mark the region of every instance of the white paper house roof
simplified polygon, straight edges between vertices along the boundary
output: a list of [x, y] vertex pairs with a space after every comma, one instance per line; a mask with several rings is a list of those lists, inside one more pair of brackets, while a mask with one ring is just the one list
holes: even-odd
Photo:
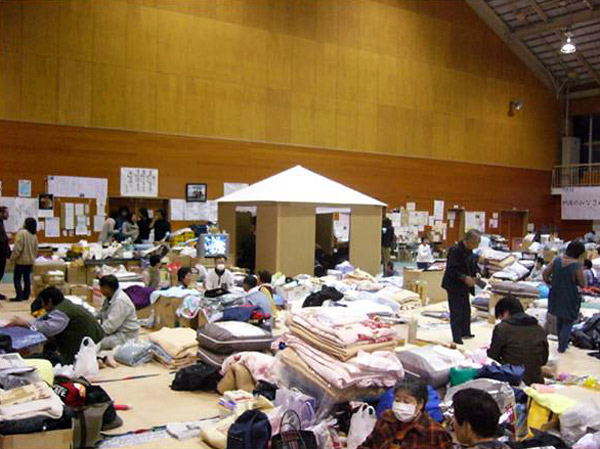
[[320, 205], [361, 205], [386, 207], [386, 204], [318, 174], [298, 165], [282, 172], [251, 185], [244, 189], [232, 193], [217, 200], [220, 203], [229, 203], [248, 204], [281, 202], [282, 203], [304, 203]]

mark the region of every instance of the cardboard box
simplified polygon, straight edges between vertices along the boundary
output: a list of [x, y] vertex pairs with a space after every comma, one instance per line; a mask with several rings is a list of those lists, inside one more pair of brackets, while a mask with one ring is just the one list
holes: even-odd
[[192, 264], [192, 258], [189, 256], [172, 256], [171, 259], [172, 263], [176, 263], [180, 265], [182, 267], [186, 267], [191, 268]]
[[543, 253], [544, 262], [546, 263], [550, 263], [557, 255], [557, 251], [553, 249], [549, 250], [544, 250]]
[[0, 435], [0, 448], [7, 449], [70, 449], [72, 445], [73, 437], [73, 429], [65, 429], [63, 430], [58, 430], [26, 434], [6, 435]]
[[73, 284], [87, 284], [87, 272], [85, 266], [77, 264], [78, 265], [69, 264], [67, 268], [67, 275], [66, 279], [68, 283]]
[[92, 289], [86, 284], [79, 284], [75, 285], [70, 285], [70, 295], [78, 296], [78, 297], [82, 298], [91, 304], [92, 302]]
[[[490, 298], [489, 307], [489, 313], [488, 322], [491, 324], [495, 324], [496, 320], [495, 315], [495, 307], [498, 302], [504, 297], [509, 295], [497, 294], [493, 294]], [[517, 297], [521, 303], [525, 311], [529, 308], [536, 298], [526, 297]]]
[[67, 268], [67, 264], [64, 262], [50, 262], [52, 263], [34, 264], [33, 271], [34, 276], [38, 275], [41, 276], [49, 271], [55, 271], [59, 270], [66, 274]]

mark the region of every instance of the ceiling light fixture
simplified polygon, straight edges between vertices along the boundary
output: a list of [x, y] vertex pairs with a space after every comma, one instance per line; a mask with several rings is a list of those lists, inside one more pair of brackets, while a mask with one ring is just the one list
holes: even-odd
[[510, 117], [514, 117], [516, 111], [519, 111], [523, 109], [524, 103], [519, 99], [515, 99], [517, 100], [511, 100], [509, 104], [508, 116]]
[[562, 45], [560, 51], [564, 54], [570, 54], [576, 52], [576, 47], [574, 43], [572, 41], [572, 33], [571, 33], [567, 31], [565, 34]]

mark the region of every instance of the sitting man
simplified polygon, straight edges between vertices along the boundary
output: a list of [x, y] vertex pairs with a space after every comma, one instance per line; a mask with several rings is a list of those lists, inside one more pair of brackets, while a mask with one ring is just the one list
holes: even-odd
[[104, 332], [105, 336], [100, 343], [100, 350], [109, 350], [129, 340], [133, 340], [137, 338], [140, 326], [137, 317], [135, 307], [128, 295], [120, 289], [118, 279], [112, 275], [108, 275], [101, 278], [99, 283], [101, 292], [105, 298], [99, 315], [102, 328]]
[[160, 282], [161, 257], [158, 255], [152, 255], [149, 260], [149, 266], [143, 271], [142, 276], [143, 282], [146, 287], [150, 287], [155, 289], [159, 288]]
[[84, 337], [89, 336], [95, 343], [99, 343], [104, 336], [104, 331], [92, 314], [84, 308], [64, 298], [63, 293], [55, 287], [49, 287], [41, 291], [31, 306], [32, 314], [43, 309], [45, 313], [40, 317], [32, 320], [27, 320], [20, 317], [14, 317], [8, 325], [28, 327], [43, 334], [47, 337], [53, 339], [58, 353], [48, 358], [54, 363], [73, 364]]
[[495, 306], [495, 317], [503, 321], [494, 328], [490, 347], [487, 353], [489, 357], [503, 364], [520, 365], [525, 366], [524, 381], [528, 386], [534, 383], [545, 384], [541, 369], [548, 362], [549, 352], [549, 347], [545, 330], [539, 325], [537, 319], [525, 313], [520, 301], [512, 297], [504, 297]]
[[243, 288], [246, 293], [245, 301], [250, 304], [261, 308], [264, 313], [268, 313], [269, 317], [266, 323], [269, 329], [273, 329], [273, 314], [274, 312], [270, 300], [264, 293], [260, 291], [256, 277], [253, 275], [249, 275], [244, 278], [243, 284]]
[[259, 291], [263, 293], [269, 299], [273, 313], [273, 319], [275, 320], [277, 317], [277, 310], [274, 299], [274, 290], [271, 285], [272, 277], [271, 273], [267, 270], [261, 270], [258, 274], [258, 281]]
[[208, 271], [205, 283], [206, 290], [213, 290], [219, 288], [229, 291], [233, 288], [233, 275], [226, 267], [226, 256], [218, 256], [215, 260], [215, 268]]
[[470, 449], [511, 449], [507, 445], [496, 440], [498, 429], [499, 420], [501, 415], [500, 410], [496, 402], [489, 393], [485, 391], [471, 388], [467, 388], [456, 393], [453, 397], [454, 418], [453, 423], [454, 433], [456, 438], [461, 445]]

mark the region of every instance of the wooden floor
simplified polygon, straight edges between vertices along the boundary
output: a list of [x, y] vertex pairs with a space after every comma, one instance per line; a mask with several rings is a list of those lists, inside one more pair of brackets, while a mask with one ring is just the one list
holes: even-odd
[[[103, 369], [95, 380], [120, 379], [124, 377], [146, 374], [158, 374], [158, 376], [141, 379], [119, 381], [101, 384], [117, 404], [128, 404], [132, 406], [131, 410], [118, 412], [124, 422], [124, 426], [109, 433], [116, 434], [163, 425], [176, 421], [188, 421], [211, 417], [218, 415], [217, 404], [219, 396], [215, 393], [175, 392], [169, 388], [174, 376], [155, 361], [143, 366], [135, 368], [123, 366], [114, 369], [108, 368]], [[581, 375], [600, 372], [600, 360], [588, 356], [586, 351], [571, 347], [559, 358], [558, 371]], [[484, 347], [489, 344], [493, 326], [486, 321], [473, 324], [474, 339], [466, 341], [465, 349], [472, 350]], [[171, 438], [152, 442], [138, 446], [127, 446], [133, 448], [208, 448], [198, 439], [179, 441]], [[450, 327], [446, 325], [432, 329], [419, 329], [418, 338], [445, 343], [451, 343]], [[0, 305], [0, 319], [7, 319], [14, 314], [28, 316], [29, 302], [13, 303], [3, 301]], [[600, 393], [576, 387], [568, 387], [560, 392], [579, 400], [592, 400], [600, 405]], [[5, 285], [0, 285], [0, 291], [6, 294], [12, 293], [11, 289]], [[422, 322], [434, 322], [426, 318], [420, 318]], [[446, 304], [438, 304], [434, 308], [443, 308]], [[556, 343], [551, 341], [551, 346], [555, 347]]]

